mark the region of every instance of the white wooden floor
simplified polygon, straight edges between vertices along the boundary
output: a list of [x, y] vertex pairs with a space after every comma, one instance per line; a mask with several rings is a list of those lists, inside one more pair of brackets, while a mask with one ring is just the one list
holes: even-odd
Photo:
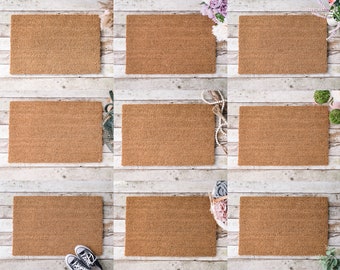
[[[213, 75], [184, 75], [178, 76], [156, 75], [125, 75], [125, 23], [127, 14], [176, 13], [190, 13], [199, 11], [199, 0], [156, 1], [152, 0], [114, 0], [114, 29], [102, 27], [102, 73], [98, 75], [78, 76], [9, 76], [10, 15], [24, 13], [81, 13], [102, 14], [113, 1], [102, 0], [103, 4], [94, 0], [12, 0], [0, 0], [0, 269], [26, 270], [45, 269], [66, 269], [62, 257], [15, 257], [11, 256], [12, 200], [14, 195], [54, 195], [58, 194], [73, 195], [102, 195], [105, 202], [104, 221], [105, 225], [103, 265], [105, 269], [126, 270], [181, 270], [270, 269], [279, 270], [320, 269], [316, 257], [241, 257], [237, 255], [239, 197], [245, 195], [305, 195], [328, 196], [330, 202], [329, 245], [334, 246], [340, 251], [340, 145], [340, 127], [331, 126], [330, 165], [321, 167], [237, 167], [238, 111], [240, 105], [292, 105], [311, 104], [314, 89], [340, 89], [340, 35], [329, 44], [329, 74], [303, 75], [281, 75], [241, 76], [237, 74], [238, 27], [238, 16], [242, 14], [302, 14], [318, 7], [316, 0], [290, 0], [280, 1], [258, 0], [229, 0], [229, 38], [227, 43], [218, 43], [217, 73]], [[229, 155], [228, 159], [220, 149], [216, 149], [216, 165], [209, 167], [121, 167], [121, 105], [127, 103], [199, 103], [201, 90], [220, 89], [229, 100], [228, 119], [232, 127], [229, 132]], [[104, 147], [104, 162], [96, 164], [53, 164], [37, 165], [27, 164], [15, 165], [7, 163], [8, 129], [8, 117], [9, 101], [16, 100], [97, 100], [105, 103], [110, 89], [115, 91], [115, 157]], [[219, 230], [217, 256], [213, 258], [144, 258], [124, 256], [125, 198], [130, 195], [186, 195], [205, 194], [210, 191], [216, 180], [228, 178], [229, 182], [229, 236]], [[112, 179], [114, 175], [114, 186], [112, 194]]]

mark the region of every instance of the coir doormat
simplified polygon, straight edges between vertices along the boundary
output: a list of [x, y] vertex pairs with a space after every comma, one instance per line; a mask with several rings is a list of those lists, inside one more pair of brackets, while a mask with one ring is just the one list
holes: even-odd
[[268, 15], [264, 16], [240, 16], [239, 21], [239, 74], [298, 74], [321, 73], [327, 73], [327, 24], [325, 19], [311, 15]]
[[215, 73], [216, 69], [216, 42], [214, 37], [211, 32], [213, 22], [206, 17], [198, 14], [193, 14], [189, 15], [127, 15], [127, 22], [126, 53], [126, 74], [183, 74], [206, 73]]
[[19, 196], [14, 198], [13, 223], [13, 255], [44, 256], [50, 256], [65, 255], [69, 253], [74, 253], [74, 247], [79, 244], [88, 246], [92, 250], [98, 255], [102, 254], [103, 215], [102, 204], [102, 198], [89, 196], [80, 197], [70, 196], [30, 196]]
[[95, 15], [12, 15], [11, 20], [11, 43], [10, 74], [79, 74], [100, 73], [100, 21], [99, 16]]
[[172, 256], [176, 257], [197, 256], [216, 256], [216, 225], [212, 216], [209, 210], [210, 204], [208, 197], [127, 197], [126, 222], [125, 256]]
[[100, 162], [102, 159], [102, 129], [101, 125], [102, 117], [102, 106], [100, 102], [84, 102], [80, 101], [72, 102], [59, 102], [49, 101], [43, 102], [37, 101], [31, 102], [19, 101], [10, 103], [9, 140], [9, 163], [67, 163], [90, 162]]
[[240, 206], [240, 222], [239, 255], [262, 255], [285, 256], [308, 256], [325, 254], [326, 248], [328, 244], [328, 199], [323, 197], [241, 197]]
[[239, 134], [239, 148], [238, 165], [279, 166], [328, 165], [329, 141], [329, 131], [328, 108], [323, 106], [251, 106], [240, 107]]
[[210, 165], [214, 164], [214, 134], [215, 124], [214, 117], [211, 106], [203, 104], [141, 104], [133, 105], [123, 105], [122, 134], [122, 165], [127, 166], [189, 166]]

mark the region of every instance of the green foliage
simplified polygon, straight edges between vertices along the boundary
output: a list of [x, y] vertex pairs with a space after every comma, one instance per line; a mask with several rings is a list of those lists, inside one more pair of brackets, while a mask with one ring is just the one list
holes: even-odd
[[319, 104], [323, 104], [328, 102], [331, 96], [330, 91], [328, 90], [316, 90], [314, 93], [314, 98], [315, 102]]
[[214, 16], [219, 20], [219, 21], [223, 23], [225, 18], [222, 14], [218, 13]]
[[331, 111], [329, 115], [329, 119], [332, 124], [340, 124], [340, 109], [335, 109]]
[[321, 256], [320, 258], [320, 262], [322, 266], [323, 270], [340, 270], [340, 260], [336, 258], [335, 249], [336, 248], [330, 248], [332, 249], [327, 249], [326, 254], [326, 256]]

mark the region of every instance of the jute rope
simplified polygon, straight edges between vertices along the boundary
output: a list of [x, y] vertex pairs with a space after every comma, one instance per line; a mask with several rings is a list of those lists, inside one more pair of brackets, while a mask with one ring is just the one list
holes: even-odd
[[[217, 116], [218, 120], [218, 127], [216, 128], [215, 135], [215, 141], [218, 146], [222, 147], [222, 148], [226, 154], [228, 154], [227, 147], [227, 130], [226, 130], [229, 126], [227, 120], [223, 114], [226, 109], [227, 99], [226, 100], [220, 90], [208, 90], [210, 91], [203, 90], [201, 94], [201, 98], [205, 103], [210, 105], [214, 105], [213, 110], [212, 108], [213, 113]], [[213, 101], [210, 101], [205, 98], [206, 94], [206, 92], [209, 93]], [[220, 141], [219, 137], [220, 133], [225, 139], [224, 143]]]

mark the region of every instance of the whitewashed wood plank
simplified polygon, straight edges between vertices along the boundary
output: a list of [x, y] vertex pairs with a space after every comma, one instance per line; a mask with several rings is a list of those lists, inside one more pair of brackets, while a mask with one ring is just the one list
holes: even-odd
[[246, 2], [235, 0], [229, 0], [228, 4], [229, 10], [233, 12], [238, 11], [238, 12], [243, 11], [264, 11], [268, 12], [283, 11], [304, 11], [310, 15], [311, 10], [320, 8], [318, 1], [302, 0], [298, 1], [292, 0], [286, 0], [279, 3], [275, 1], [265, 0], [251, 0]]
[[216, 73], [210, 74], [181, 74], [175, 75], [169, 74], [126, 74], [125, 70], [126, 66], [124, 65], [115, 65], [114, 68], [114, 77], [117, 78], [154, 78], [175, 77], [190, 78], [194, 77], [203, 78], [227, 77], [227, 66], [225, 65], [216, 65]]
[[139, 101], [143, 100], [148, 101], [156, 101], [154, 100], [160, 101], [157, 103], [169, 103], [170, 100], [174, 103], [181, 100], [197, 100], [201, 102], [197, 103], [204, 103], [200, 100], [201, 96], [201, 91], [193, 90], [180, 90], [162, 91], [158, 91], [146, 89], [142, 91], [130, 90], [115, 90], [115, 100], [135, 101]]
[[81, 11], [96, 11], [106, 9], [104, 8], [112, 2], [112, 0], [105, 0], [101, 1], [106, 5], [101, 5], [99, 1], [85, 0], [76, 0], [68, 1], [70, 0], [47, 1], [39, 1], [33, 0], [19, 1], [15, 1], [3, 0], [0, 7], [0, 11], [21, 11], [23, 10], [28, 11], [28, 10], [37, 12], [38, 11]]
[[[255, 260], [258, 259], [273, 259], [273, 256], [242, 256], [238, 255], [238, 246], [228, 246], [228, 259], [236, 258], [249, 259]], [[294, 256], [294, 259], [297, 260], [318, 260], [319, 258], [319, 256]], [[287, 256], [275, 256], [274, 259], [277, 260], [284, 260], [291, 259], [291, 257]], [[337, 250], [340, 250], [338, 247]]]
[[318, 260], [314, 259], [315, 260], [307, 259], [309, 260], [295, 259], [290, 259], [282, 260], [274, 258], [266, 259], [254, 259], [252, 260], [240, 258], [238, 259], [231, 259], [228, 263], [228, 270], [252, 269], [253, 270], [263, 270], [267, 269], [274, 270], [290, 270], [297, 269], [320, 270], [320, 264]]
[[[54, 259], [59, 258], [60, 260], [64, 260], [64, 256], [13, 256], [12, 253], [12, 247], [10, 246], [0, 246], [0, 261], [3, 260], [9, 259], [26, 260], [30, 260], [45, 259], [43, 260]], [[98, 258], [113, 259], [113, 248], [110, 246], [104, 246], [103, 249], [103, 253], [100, 257], [99, 255]]]
[[[83, 98], [91, 97], [90, 91], [101, 92], [104, 94], [103, 90], [109, 90], [113, 88], [113, 78], [69, 78], [65, 77], [51, 78], [34, 78], [30, 77], [24, 78], [11, 77], [7, 78], [1, 78], [0, 91], [0, 97], [7, 96], [7, 92], [13, 90], [18, 91], [22, 91], [21, 94], [24, 94], [24, 91], [33, 90], [41, 90], [42, 93], [37, 92], [35, 98], [40, 98], [39, 94], [46, 92], [54, 92], [54, 95], [60, 91], [64, 90], [71, 91], [79, 90], [84, 91], [81, 93]], [[105, 93], [105, 97], [108, 95]], [[77, 95], [73, 96], [77, 98]]]
[[[63, 259], [62, 258], [58, 259], [50, 259], [46, 260], [45, 258], [39, 259], [32, 258], [31, 260], [16, 259], [16, 257], [11, 259], [6, 259], [0, 260], [0, 268], [2, 269], [21, 270], [25, 270], [42, 269], [47, 270], [66, 269], [66, 265]], [[113, 269], [113, 260], [107, 259], [101, 259], [100, 262], [103, 267], [103, 269]]]
[[[160, 91], [163, 90], [180, 90], [184, 91], [189, 90], [197, 90], [201, 91], [211, 89], [211, 87], [216, 88], [222, 91], [227, 89], [227, 84], [228, 82], [226, 78], [153, 78], [133, 79], [127, 78], [123, 79], [122, 78], [118, 79], [115, 79], [115, 84], [114, 84], [116, 95], [116, 100], [122, 100], [120, 97], [122, 90], [138, 92], [137, 90], [149, 91], [154, 90]], [[161, 97], [160, 100], [164, 100]], [[226, 92], [223, 93], [226, 94]]]
[[[220, 262], [216, 261], [212, 262], [206, 261], [200, 261], [198, 262], [194, 260], [192, 261], [180, 261], [182, 260], [174, 261], [165, 260], [159, 261], [143, 261], [141, 260], [137, 261], [115, 260], [114, 263], [114, 269], [117, 270], [162, 270], [176, 270], [183, 269], [187, 270], [191, 269], [200, 270], [227, 270], [227, 262]], [[310, 269], [313, 270], [315, 269]]]
[[[147, 168], [151, 170], [154, 169], [158, 170], [165, 169], [193, 169], [191, 170], [198, 169], [226, 169], [227, 167], [227, 158], [225, 157], [215, 157], [215, 164], [213, 165], [199, 166], [180, 166], [182, 167], [176, 166], [122, 166], [121, 163], [121, 156], [115, 156], [114, 159], [114, 168], [117, 169], [145, 169]], [[0, 157], [1, 159], [1, 154]]]
[[[236, 180], [233, 175], [228, 175], [229, 186], [228, 187], [230, 192], [237, 192], [272, 193], [287, 193], [291, 192], [298, 193], [318, 193], [337, 194], [340, 188], [340, 182], [332, 180], [331, 175], [329, 181], [328, 178], [320, 179], [316, 181], [300, 180], [294, 178], [294, 180], [286, 179], [288, 178], [282, 176], [283, 180], [272, 180], [270, 177], [261, 179], [257, 179], [257, 178], [245, 180], [245, 179], [240, 180], [238, 179]], [[266, 175], [269, 175], [268, 171]]]
[[95, 180], [83, 180], [79, 181], [75, 180], [66, 180], [58, 183], [58, 186], [54, 180], [48, 180], [42, 179], [40, 180], [29, 180], [21, 181], [17, 180], [11, 181], [3, 181], [0, 186], [0, 192], [87, 192], [90, 190], [94, 192], [108, 192], [112, 191], [112, 182], [110, 181], [94, 179]]
[[[324, 89], [335, 90], [339, 89], [338, 83], [338, 79], [330, 77], [328, 78], [292, 78], [294, 77], [286, 78], [279, 77], [275, 78], [265, 78], [261, 77], [251, 78], [237, 78], [228, 78], [228, 89], [231, 91], [241, 91], [254, 90], [256, 89], [260, 91], [262, 90], [281, 91], [285, 90], [294, 91], [309, 90], [311, 94], [318, 89]], [[264, 99], [262, 102], [266, 102]]]
[[[225, 248], [219, 247], [221, 248], [217, 248], [217, 253], [215, 257], [167, 257], [167, 259], [176, 261], [181, 260], [186, 260], [191, 261], [195, 260], [196, 261], [213, 261], [226, 260], [227, 256], [227, 248]], [[114, 260], [124, 260], [128, 259], [129, 261], [150, 260], [156, 261], [160, 260], [160, 261], [164, 260], [164, 257], [131, 257], [126, 257], [124, 254], [125, 248], [123, 247], [114, 247]]]
[[163, 182], [155, 181], [157, 182], [149, 181], [145, 182], [139, 181], [124, 181], [114, 180], [114, 191], [121, 193], [132, 193], [130, 192], [139, 193], [170, 193], [183, 192], [198, 193], [202, 193], [206, 192], [207, 196], [212, 189], [214, 185], [218, 178], [214, 178], [213, 180], [197, 181], [178, 181], [174, 180], [169, 182]]
[[[254, 185], [259, 183], [257, 181], [264, 181], [267, 183], [263, 185], [265, 185], [270, 183], [274, 186], [275, 182], [288, 183], [286, 184], [297, 182], [305, 182], [309, 181], [312, 186], [316, 182], [322, 182], [327, 181], [336, 183], [339, 179], [340, 175], [338, 170], [288, 170], [280, 169], [280, 167], [276, 167], [271, 169], [265, 170], [242, 170], [244, 169], [228, 171], [229, 188], [231, 192], [243, 192], [244, 186], [240, 189], [239, 182], [250, 181], [254, 181]], [[301, 193], [312, 193], [308, 188]], [[274, 193], [276, 192], [274, 189], [269, 191]], [[267, 192], [264, 189], [263, 191], [259, 193]], [[330, 194], [334, 192], [329, 192]], [[340, 201], [340, 195], [339, 198]]]
[[169, 1], [163, 2], [144, 0], [126, 0], [124, 1], [116, 1], [114, 7], [114, 12], [121, 11], [139, 11], [137, 12], [144, 11], [160, 11], [158, 12], [167, 11], [183, 11], [185, 10], [193, 12], [197, 12], [200, 10], [200, 6], [198, 2], [194, 0], [180, 1], [181, 0], [173, 1]]
[[104, 206], [112, 206], [113, 204], [113, 196], [112, 192], [99, 193], [97, 192], [63, 192], [45, 192], [41, 191], [43, 192], [38, 192], [34, 193], [26, 192], [18, 193], [20, 192], [12, 193], [8, 192], [4, 193], [1, 194], [0, 199], [0, 205], [7, 206], [12, 206], [13, 204], [13, 197], [18, 196], [98, 196], [102, 197]]
[[[69, 75], [50, 75], [38, 74], [33, 76], [39, 78], [44, 77], [79, 77], [113, 77], [113, 66], [110, 64], [102, 64], [101, 67], [101, 73], [97, 74], [93, 74]], [[33, 75], [11, 75], [9, 72], [10, 68], [9, 65], [0, 65], [0, 77], [11, 77], [9, 76], [16, 78], [24, 78], [33, 77], [31, 76]]]
[[[0, 181], [19, 181], [42, 180], [53, 180], [57, 182], [60, 181], [70, 180], [89, 181], [98, 179], [108, 181], [112, 180], [113, 174], [112, 167], [102, 168], [93, 167], [87, 168], [67, 168], [63, 167], [59, 168], [35, 168], [28, 167], [24, 168], [0, 168]], [[1, 195], [0, 197], [0, 203], [1, 201]]]
[[146, 167], [139, 169], [135, 170], [131, 170], [119, 169], [115, 168], [114, 173], [114, 180], [121, 181], [139, 181], [146, 182], [151, 181], [158, 182], [165, 182], [174, 180], [177, 181], [208, 181], [213, 178], [225, 179], [227, 172], [223, 169], [213, 170], [196, 168], [195, 170], [187, 170], [182, 168], [174, 169], [167, 168], [162, 170], [151, 170]]
[[103, 154], [103, 161], [100, 163], [52, 163], [54, 164], [48, 163], [8, 163], [8, 155], [6, 154], [1, 153], [0, 156], [0, 167], [109, 167], [113, 165], [113, 156], [111, 153], [105, 154]]
[[[308, 193], [308, 189], [305, 193], [297, 193], [291, 192], [285, 193], [269, 192], [265, 193], [263, 192], [259, 193], [245, 192], [238, 192], [236, 193], [232, 192], [228, 194], [228, 205], [239, 205], [240, 203], [240, 197], [245, 196], [255, 196], [253, 195], [262, 196], [310, 196], [327, 197], [328, 199], [329, 206], [335, 206], [340, 207], [340, 197], [338, 194], [320, 193], [315, 194], [313, 193]], [[250, 172], [246, 171], [245, 174], [249, 173]], [[311, 178], [310, 181], [313, 181], [313, 178]], [[322, 179], [321, 177], [322, 175], [321, 174], [320, 179]]]
[[[281, 77], [330, 77], [339, 77], [340, 75], [340, 65], [336, 64], [329, 64], [328, 67], [328, 71], [327, 73], [317, 74], [307, 74], [309, 75], [303, 74], [283, 74], [279, 76]], [[238, 65], [229, 65], [228, 68], [228, 77], [276, 77], [279, 75], [275, 74], [262, 74], [264, 75], [256, 74], [252, 74], [240, 75], [238, 72]]]

